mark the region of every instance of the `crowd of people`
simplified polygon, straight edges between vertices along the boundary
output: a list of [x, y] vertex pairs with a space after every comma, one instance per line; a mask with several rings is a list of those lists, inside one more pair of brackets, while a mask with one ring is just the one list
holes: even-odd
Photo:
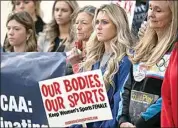
[[[77, 2], [68, 0], [64, 1], [59, 0], [55, 0], [52, 9], [52, 19], [50, 23], [45, 24], [40, 16], [39, 9], [40, 1], [30, 0], [12, 0], [12, 11], [9, 15], [6, 24], [7, 32], [3, 47], [3, 52], [65, 52], [67, 65], [66, 75], [98, 69], [101, 69], [112, 113], [113, 119], [103, 121], [88, 123], [86, 124], [88, 128], [110, 127], [114, 128], [121, 127], [125, 128], [132, 127], [142, 128], [163, 127], [178, 127], [178, 71], [178, 1], [164, 0], [166, 1], [140, 0], [137, 5], [136, 11], [140, 13], [139, 8], [143, 9], [142, 17], [135, 15], [135, 19], [131, 30], [129, 26], [128, 16], [123, 8], [113, 3], [102, 5], [99, 8], [89, 5], [80, 8]], [[136, 98], [144, 95], [153, 98], [152, 102], [147, 102], [142, 98]], [[83, 127], [80, 125], [71, 125], [76, 128]]]

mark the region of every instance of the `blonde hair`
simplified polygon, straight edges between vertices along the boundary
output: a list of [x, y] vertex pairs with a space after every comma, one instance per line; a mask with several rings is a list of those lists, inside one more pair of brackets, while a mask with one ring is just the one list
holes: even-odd
[[[104, 11], [106, 15], [107, 14], [114, 24], [116, 28], [117, 32], [116, 31], [117, 34], [110, 42], [113, 53], [113, 54], [110, 58], [107, 65], [106, 70], [103, 76], [107, 91], [112, 85], [114, 89], [115, 87], [113, 80], [114, 76], [118, 71], [119, 69], [119, 64], [125, 55], [127, 55], [128, 50], [130, 47], [131, 42], [132, 44], [131, 33], [129, 27], [128, 19], [126, 13], [123, 8], [111, 3], [112, 4], [107, 4], [102, 6], [97, 10], [95, 14], [94, 21], [93, 21], [95, 24], [96, 18], [97, 16], [100, 11]], [[81, 69], [82, 67], [84, 71], [87, 70], [91, 70], [93, 64], [95, 64], [99, 59], [100, 61], [105, 51], [104, 44], [103, 42], [99, 42], [96, 35], [96, 32], [94, 32], [87, 43], [86, 50], [87, 50], [86, 61], [82, 64]]]
[[[50, 24], [49, 22], [49, 24], [45, 26], [44, 30], [45, 36], [46, 34], [46, 39], [48, 39], [50, 43], [50, 47], [48, 51], [51, 52], [54, 47], [55, 43], [54, 41], [57, 36], [58, 38], [58, 35], [60, 35], [58, 24], [56, 22], [54, 18], [54, 12], [55, 6], [58, 1], [62, 1], [60, 0], [56, 0], [53, 5], [52, 14], [53, 19], [52, 20]], [[70, 50], [72, 48], [71, 44], [74, 40], [75, 36], [74, 31], [75, 31], [73, 25], [75, 21], [73, 19], [76, 14], [77, 10], [78, 12], [79, 6], [77, 2], [78, 1], [71, 0], [73, 1], [68, 0], [64, 1], [70, 6], [72, 10], [71, 19], [70, 30], [69, 28], [70, 32], [69, 35], [70, 35], [69, 39], [68, 39], [64, 42], [62, 42], [66, 44], [65, 45], [67, 48], [68, 49]]]
[[148, 26], [148, 27], [144, 35], [144, 36], [136, 46], [134, 49], [135, 53], [134, 56], [130, 56], [130, 58], [133, 63], [144, 62], [146, 66], [152, 66], [156, 64], [163, 56], [168, 50], [174, 42], [176, 38], [177, 34], [178, 26], [178, 20], [177, 22], [178, 16], [178, 2], [176, 1], [171, 1], [167, 0], [169, 6], [172, 13], [172, 21], [170, 25], [164, 30], [162, 32], [163, 35], [159, 42], [158, 39], [158, 37], [155, 30], [154, 30]]
[[[6, 27], [8, 23], [12, 20], [14, 20], [21, 24], [26, 28], [26, 32], [30, 34], [29, 38], [26, 41], [26, 45], [24, 53], [25, 52], [30, 52], [37, 51], [37, 44], [36, 35], [34, 23], [32, 18], [29, 13], [28, 13], [24, 11], [23, 12], [13, 13], [10, 14], [6, 23]], [[5, 50], [8, 51], [13, 52], [14, 50], [13, 51], [13, 46], [11, 46], [8, 40], [8, 37], [6, 40], [5, 46]]]
[[[31, 0], [34, 2], [35, 6], [35, 11], [36, 15], [41, 17], [41, 13], [40, 6], [41, 0]], [[12, 7], [12, 11], [14, 11], [15, 10], [16, 2], [18, 0], [11, 0]]]

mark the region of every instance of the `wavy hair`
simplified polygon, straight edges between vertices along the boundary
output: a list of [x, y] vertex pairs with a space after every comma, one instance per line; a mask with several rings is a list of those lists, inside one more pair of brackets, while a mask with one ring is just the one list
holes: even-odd
[[132, 57], [131, 55], [130, 58], [133, 63], [144, 62], [147, 67], [152, 66], [156, 64], [164, 55], [170, 48], [173, 44], [177, 36], [178, 24], [178, 1], [171, 1], [167, 0], [168, 4], [169, 7], [172, 13], [172, 20], [170, 24], [167, 28], [162, 31], [161, 31], [163, 35], [161, 39], [158, 42], [158, 37], [155, 30], [153, 30], [148, 24], [148, 27], [144, 35], [135, 47], [134, 49], [135, 53]]
[[[26, 41], [26, 45], [24, 53], [25, 52], [30, 52], [37, 51], [37, 44], [36, 35], [34, 23], [32, 18], [29, 13], [28, 13], [24, 11], [23, 12], [13, 13], [9, 14], [8, 19], [6, 23], [6, 27], [8, 23], [12, 20], [14, 20], [21, 24], [26, 28], [26, 32], [31, 35], [29, 37]], [[8, 40], [8, 37], [6, 40], [5, 46], [5, 50], [8, 51], [13, 52], [14, 50], [13, 51], [13, 46], [11, 46]]]
[[[93, 24], [95, 27], [96, 18], [99, 12], [101, 11], [108, 15], [111, 20], [114, 24], [116, 28], [117, 32], [116, 36], [112, 39], [111, 38], [110, 43], [113, 53], [113, 54], [110, 58], [107, 65], [105, 73], [104, 72], [103, 76], [107, 91], [111, 86], [115, 89], [115, 85], [113, 81], [114, 75], [118, 72], [119, 68], [119, 64], [125, 55], [127, 55], [127, 53], [129, 50], [132, 43], [132, 39], [131, 34], [129, 27], [128, 19], [126, 13], [124, 9], [115, 4], [111, 3], [112, 4], [107, 4], [103, 5], [96, 11], [93, 23], [95, 24]], [[98, 41], [96, 34], [96, 32], [94, 32], [87, 43], [86, 50], [87, 51], [86, 60], [81, 66], [81, 67], [84, 71], [89, 70], [91, 70], [93, 64], [94, 64], [101, 59], [105, 51], [104, 42], [102, 42]]]
[[[60, 0], [56, 0], [53, 5], [52, 12], [52, 19], [51, 23], [47, 24], [44, 29], [44, 32], [46, 36], [46, 39], [49, 40], [50, 44], [50, 47], [48, 51], [51, 52], [54, 47], [55, 43], [54, 41], [57, 36], [58, 38], [58, 35], [60, 35], [58, 24], [56, 22], [54, 16], [54, 12], [55, 6], [58, 1], [62, 1]], [[78, 12], [79, 6], [77, 2], [78, 1], [71, 0], [73, 1], [68, 0], [64, 1], [71, 7], [72, 11], [71, 17], [71, 21], [70, 28], [69, 27], [70, 32], [69, 35], [70, 35], [69, 39], [66, 40], [68, 41], [63, 42], [67, 48], [67, 49], [71, 49], [70, 46], [71, 48], [71, 44], [74, 40], [75, 36], [75, 31], [73, 25], [75, 21], [73, 19], [76, 14], [77, 10]]]

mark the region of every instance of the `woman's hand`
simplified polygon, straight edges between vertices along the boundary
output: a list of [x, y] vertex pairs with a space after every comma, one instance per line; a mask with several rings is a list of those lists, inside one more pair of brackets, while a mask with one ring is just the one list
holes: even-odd
[[141, 24], [141, 28], [140, 26], [138, 34], [139, 39], [141, 39], [144, 35], [148, 25], [148, 23], [149, 22], [145, 21]]
[[71, 49], [73, 50], [71, 51], [69, 57], [68, 55], [68, 59], [72, 65], [79, 63], [83, 60], [82, 53], [80, 50], [75, 47], [76, 48]]
[[121, 123], [120, 128], [124, 128], [133, 127], [137, 127], [132, 124], [133, 123], [127, 122], [123, 122], [125, 123]]

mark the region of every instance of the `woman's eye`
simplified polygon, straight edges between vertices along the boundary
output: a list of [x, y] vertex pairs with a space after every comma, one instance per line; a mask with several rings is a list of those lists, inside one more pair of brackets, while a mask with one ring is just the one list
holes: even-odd
[[54, 10], [58, 12], [60, 10], [58, 8], [54, 8], [56, 9]]
[[68, 10], [66, 9], [62, 9], [63, 12], [68, 12]]
[[16, 5], [20, 5], [20, 2], [16, 2]]
[[27, 0], [25, 0], [24, 3], [27, 4], [30, 2]]
[[159, 9], [155, 10], [158, 12], [161, 12], [161, 10]]
[[106, 21], [102, 21], [102, 24], [108, 24], [108, 22]]
[[19, 28], [15, 28], [16, 31], [21, 30]]

